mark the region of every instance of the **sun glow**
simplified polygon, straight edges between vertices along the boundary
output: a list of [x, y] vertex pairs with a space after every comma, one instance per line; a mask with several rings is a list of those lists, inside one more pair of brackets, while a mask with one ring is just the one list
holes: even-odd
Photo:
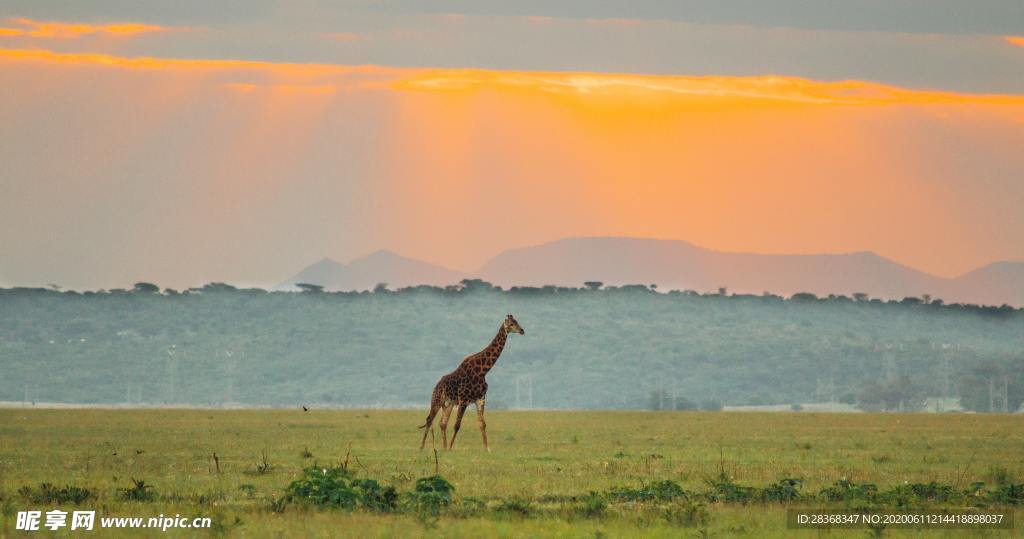
[[[287, 207], [319, 234], [346, 235], [368, 251], [382, 244], [409, 255], [471, 268], [490, 252], [495, 235], [504, 236], [502, 245], [536, 243], [571, 235], [626, 235], [677, 238], [729, 250], [792, 252], [874, 250], [899, 254], [906, 263], [954, 274], [1004, 248], [994, 218], [1014, 212], [1024, 126], [1024, 95], [984, 95], [903, 88], [866, 81], [820, 81], [784, 76], [733, 77], [431, 69], [218, 59], [155, 58], [0, 48], [0, 79], [11, 94], [0, 106], [6, 122], [26, 132], [8, 158], [62, 148], [62, 159], [27, 159], [17, 171], [41, 169], [46, 178], [76, 178], [76, 183], [63, 189], [69, 209], [53, 219], [69, 219], [89, 193], [119, 192], [138, 177], [165, 178], [188, 221], [178, 224], [184, 237], [202, 238], [210, 230], [279, 232], [265, 217]], [[966, 189], [972, 178], [984, 178], [993, 189]], [[957, 259], [948, 256], [947, 243], [961, 239]], [[969, 208], [1005, 208], [978, 215]], [[58, 117], [61, 127], [42, 128]], [[100, 118], [104, 136], [94, 136]]]

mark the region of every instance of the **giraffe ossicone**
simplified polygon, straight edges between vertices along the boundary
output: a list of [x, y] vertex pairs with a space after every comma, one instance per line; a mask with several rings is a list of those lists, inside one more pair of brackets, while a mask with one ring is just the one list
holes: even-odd
[[[419, 427], [425, 429], [421, 445], [423, 450], [429, 432], [433, 429], [433, 422], [437, 413], [441, 412], [440, 424], [442, 435], [442, 445], [444, 449], [451, 449], [461, 425], [462, 417], [469, 404], [476, 404], [478, 422], [485, 449], [489, 450], [486, 432], [486, 423], [484, 418], [487, 387], [486, 375], [497, 361], [505, 346], [508, 334], [513, 333], [525, 335], [525, 331], [512, 315], [508, 314], [503, 321], [491, 343], [481, 351], [467, 356], [455, 370], [441, 378], [435, 386], [432, 395], [429, 412], [424, 424]], [[447, 441], [447, 425], [451, 413], [457, 406], [458, 410], [451, 442]]]

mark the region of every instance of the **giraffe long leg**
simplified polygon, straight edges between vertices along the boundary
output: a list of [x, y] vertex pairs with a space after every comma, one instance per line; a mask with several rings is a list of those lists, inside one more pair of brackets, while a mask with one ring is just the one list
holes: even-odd
[[436, 387], [432, 395], [430, 410], [424, 424], [418, 428], [424, 428], [424, 434], [421, 443], [421, 450], [425, 447], [425, 443], [428, 433], [433, 431], [433, 427], [432, 424], [438, 410], [441, 406], [441, 398]]
[[447, 406], [443, 407], [441, 411], [440, 428], [442, 432], [442, 448], [447, 450], [447, 428], [450, 416], [454, 406], [454, 404], [448, 404]]
[[447, 449], [452, 449], [456, 436], [460, 429], [463, 416], [465, 411], [469, 404], [469, 402], [463, 402], [458, 405], [458, 411], [455, 424], [452, 438], [450, 443]]
[[488, 452], [490, 451], [487, 438], [486, 429], [486, 424], [484, 416], [485, 410], [485, 399], [481, 397], [476, 403], [477, 416], [479, 428], [481, 433], [484, 447]]

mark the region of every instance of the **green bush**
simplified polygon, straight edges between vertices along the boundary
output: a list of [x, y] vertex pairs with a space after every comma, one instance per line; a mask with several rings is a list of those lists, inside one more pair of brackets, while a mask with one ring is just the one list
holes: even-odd
[[407, 505], [422, 515], [430, 515], [435, 516], [439, 515], [442, 509], [451, 505], [455, 488], [452, 484], [439, 475], [417, 479], [413, 491], [406, 494]]
[[661, 480], [645, 485], [638, 489], [627, 487], [622, 487], [614, 488], [609, 491], [609, 496], [618, 501], [638, 501], [642, 502], [651, 501], [671, 501], [677, 498], [685, 497], [686, 493], [678, 483], [670, 480]]
[[989, 492], [989, 499], [995, 503], [1010, 504], [1016, 505], [1024, 503], [1024, 483], [1020, 484], [1004, 484], [997, 486], [996, 490]]
[[743, 486], [736, 484], [723, 473], [717, 480], [708, 480], [709, 490], [705, 492], [705, 497], [711, 502], [746, 503], [756, 500], [759, 496], [756, 488]]
[[320, 468], [311, 467], [304, 469], [304, 474], [302, 478], [291, 483], [286, 489], [286, 498], [290, 501], [352, 510], [358, 508], [379, 512], [391, 512], [396, 508], [398, 496], [394, 488], [389, 486], [383, 487], [374, 479], [357, 479], [344, 467], [340, 467]]
[[801, 498], [799, 490], [802, 483], [801, 479], [785, 478], [762, 489], [760, 497], [764, 502], [781, 502], [796, 501]]
[[373, 511], [380, 512], [392, 512], [397, 506], [397, 502], [398, 498], [396, 490], [390, 486], [381, 486], [376, 480], [370, 479], [353, 479], [351, 485], [357, 493], [360, 507]]
[[871, 500], [877, 495], [878, 491], [877, 486], [869, 483], [857, 484], [843, 478], [820, 491], [819, 495], [829, 501], [842, 501]]
[[68, 485], [60, 488], [48, 483], [41, 483], [36, 489], [29, 486], [24, 486], [19, 489], [18, 494], [30, 502], [36, 504], [62, 504], [66, 503], [75, 504], [80, 504], [86, 500], [96, 496], [89, 489]]
[[151, 501], [155, 498], [155, 494], [151, 486], [152, 485], [146, 485], [144, 480], [138, 480], [131, 478], [132, 486], [124, 489], [118, 489], [119, 496], [124, 500], [131, 501]]

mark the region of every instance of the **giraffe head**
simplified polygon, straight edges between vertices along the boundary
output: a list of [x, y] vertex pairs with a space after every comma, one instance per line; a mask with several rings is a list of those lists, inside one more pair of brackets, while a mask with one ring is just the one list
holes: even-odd
[[517, 333], [521, 335], [525, 335], [525, 331], [519, 324], [511, 314], [508, 314], [503, 323], [503, 327], [507, 333]]

